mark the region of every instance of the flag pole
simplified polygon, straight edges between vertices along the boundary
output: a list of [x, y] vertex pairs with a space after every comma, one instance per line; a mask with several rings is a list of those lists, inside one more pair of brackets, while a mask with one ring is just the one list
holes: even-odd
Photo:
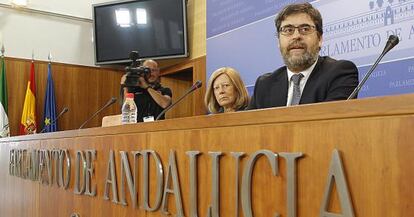
[[1, 58], [4, 58], [5, 48], [4, 49], [4, 44], [2, 44], [1, 51]]
[[51, 51], [49, 51], [48, 60], [49, 60], [49, 64], [51, 64], [52, 56]]

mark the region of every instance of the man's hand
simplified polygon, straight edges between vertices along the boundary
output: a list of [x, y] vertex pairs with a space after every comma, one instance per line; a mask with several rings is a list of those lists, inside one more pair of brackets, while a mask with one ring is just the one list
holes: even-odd
[[138, 86], [144, 89], [146, 89], [150, 86], [149, 85], [144, 77], [139, 77], [139, 79]]
[[123, 85], [125, 84], [126, 78], [126, 74], [124, 74], [121, 78], [120, 84]]
[[161, 92], [156, 90], [152, 88], [148, 88], [147, 90], [150, 95], [159, 106], [160, 106], [164, 109], [170, 105], [172, 101], [171, 97], [167, 95], [162, 95], [162, 93]]
[[[140, 77], [137, 82], [132, 86], [140, 87], [146, 89], [148, 86], [148, 84], [144, 78]], [[122, 85], [126, 85], [125, 84], [127, 78], [127, 74], [128, 73], [124, 74], [121, 78], [120, 84]], [[129, 85], [131, 85], [130, 83]]]

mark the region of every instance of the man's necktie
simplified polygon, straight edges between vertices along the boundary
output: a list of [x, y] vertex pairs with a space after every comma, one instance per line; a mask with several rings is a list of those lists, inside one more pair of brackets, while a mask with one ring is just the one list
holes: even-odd
[[292, 75], [291, 80], [292, 80], [294, 85], [293, 87], [293, 91], [291, 103], [290, 105], [298, 105], [300, 101], [301, 97], [300, 82], [300, 80], [304, 77], [303, 74], [299, 73]]

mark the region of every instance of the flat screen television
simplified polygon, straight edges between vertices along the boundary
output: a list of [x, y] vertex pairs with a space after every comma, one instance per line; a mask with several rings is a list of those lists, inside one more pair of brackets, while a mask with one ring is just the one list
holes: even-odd
[[130, 62], [129, 55], [131, 51], [138, 51], [141, 59], [159, 59], [188, 57], [187, 42], [186, 13], [186, 0], [138, 0], [136, 1], [120, 1], [98, 4], [93, 5], [93, 22], [95, 53], [95, 64], [109, 64]]

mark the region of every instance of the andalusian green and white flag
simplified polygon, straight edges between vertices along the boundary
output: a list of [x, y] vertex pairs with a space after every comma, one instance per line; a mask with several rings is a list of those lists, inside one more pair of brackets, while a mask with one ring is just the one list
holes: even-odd
[[2, 56], [1, 59], [0, 83], [0, 103], [1, 101], [0, 108], [0, 137], [8, 137], [10, 134], [8, 116], [8, 100], [7, 89], [6, 72], [5, 67], [4, 56]]

